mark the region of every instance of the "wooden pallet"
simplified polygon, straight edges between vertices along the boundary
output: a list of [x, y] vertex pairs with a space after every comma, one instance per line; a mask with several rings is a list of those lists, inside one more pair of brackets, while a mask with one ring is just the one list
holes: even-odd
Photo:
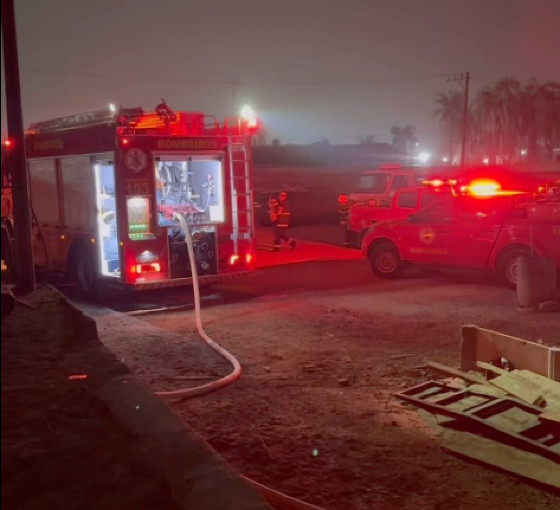
[[511, 398], [502, 398], [467, 388], [459, 388], [436, 381], [428, 381], [396, 394], [396, 397], [415, 406], [436, 414], [453, 418], [464, 425], [469, 431], [482, 434], [491, 439], [541, 456], [560, 464], [560, 431], [547, 420], [538, 419], [545, 412], [542, 408]]

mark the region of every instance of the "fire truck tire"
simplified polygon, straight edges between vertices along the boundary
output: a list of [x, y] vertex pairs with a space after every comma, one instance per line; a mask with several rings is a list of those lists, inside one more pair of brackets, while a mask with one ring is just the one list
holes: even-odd
[[97, 289], [97, 280], [95, 276], [95, 268], [93, 255], [90, 250], [82, 246], [77, 249], [74, 256], [73, 267], [73, 279], [80, 293], [90, 296], [95, 296]]
[[373, 273], [380, 278], [389, 279], [394, 279], [402, 276], [403, 266], [398, 250], [394, 244], [390, 242], [383, 242], [370, 248], [368, 256]]
[[518, 270], [518, 257], [528, 255], [529, 249], [520, 246], [506, 249], [499, 257], [497, 267], [497, 273], [498, 277], [504, 285], [513, 290], [515, 290], [517, 286]]
[[2, 224], [1, 231], [1, 257], [4, 262], [6, 266], [7, 270], [11, 272], [13, 269], [13, 240], [7, 227]]

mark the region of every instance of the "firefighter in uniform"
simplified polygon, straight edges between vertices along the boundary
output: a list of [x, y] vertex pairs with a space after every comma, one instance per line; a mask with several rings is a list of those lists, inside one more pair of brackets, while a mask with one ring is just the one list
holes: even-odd
[[272, 217], [275, 222], [275, 230], [274, 251], [279, 251], [283, 241], [287, 242], [292, 250], [295, 249], [296, 241], [288, 237], [288, 230], [290, 226], [290, 218], [291, 212], [289, 203], [287, 199], [287, 193], [282, 191], [279, 195], [277, 203], [274, 207], [275, 207]]

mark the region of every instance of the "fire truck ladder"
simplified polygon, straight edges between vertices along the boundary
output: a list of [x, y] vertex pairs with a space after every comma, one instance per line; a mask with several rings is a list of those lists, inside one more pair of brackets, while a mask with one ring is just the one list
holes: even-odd
[[252, 219], [253, 217], [253, 194], [251, 186], [250, 165], [250, 156], [248, 148], [245, 141], [239, 142], [237, 137], [230, 137], [229, 150], [232, 205], [232, 222], [233, 228], [232, 239], [234, 243], [234, 249], [237, 253], [238, 245], [238, 240], [243, 239], [248, 240], [252, 239], [253, 235]]

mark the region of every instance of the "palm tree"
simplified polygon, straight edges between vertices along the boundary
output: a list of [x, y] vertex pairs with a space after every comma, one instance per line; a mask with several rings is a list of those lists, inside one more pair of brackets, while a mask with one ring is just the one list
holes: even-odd
[[461, 130], [463, 111], [463, 97], [461, 93], [457, 91], [451, 91], [445, 94], [441, 93], [437, 94], [436, 103], [438, 106], [434, 113], [437, 118], [439, 116], [440, 126], [446, 137], [448, 142], [448, 157], [452, 160], [453, 150], [453, 145], [459, 142]]
[[[518, 81], [512, 78], [505, 78], [480, 90], [469, 113], [469, 138], [477, 160], [487, 157], [494, 163], [514, 162], [525, 149], [527, 158], [534, 160], [538, 158], [539, 149], [545, 149], [548, 158], [552, 159], [554, 148], [560, 146], [560, 82], [550, 82], [540, 84], [533, 79], [523, 88]], [[440, 125], [448, 138], [450, 145], [459, 138], [462, 103], [461, 95], [458, 91], [445, 94], [438, 94], [436, 101], [438, 107], [435, 113], [440, 119]]]
[[389, 132], [393, 135], [392, 145], [402, 151], [406, 153], [410, 153], [410, 147], [414, 147], [418, 140], [415, 134], [415, 129], [413, 125], [408, 124], [403, 128], [394, 125]]
[[548, 82], [540, 86], [535, 106], [536, 108], [537, 134], [541, 139], [550, 159], [552, 159], [554, 147], [555, 148], [560, 146], [560, 83], [556, 82]]
[[521, 111], [521, 102], [522, 90], [519, 82], [512, 78], [505, 78], [494, 84], [494, 93], [497, 100], [495, 105], [496, 111], [500, 119], [502, 143], [502, 152], [509, 161], [513, 155], [515, 148], [519, 146], [519, 142]]
[[483, 88], [477, 95], [474, 105], [473, 112], [474, 141], [482, 153], [490, 157], [493, 163], [511, 161], [513, 156], [520, 144], [522, 101], [522, 90], [518, 81], [511, 78], [504, 78], [492, 86]]

